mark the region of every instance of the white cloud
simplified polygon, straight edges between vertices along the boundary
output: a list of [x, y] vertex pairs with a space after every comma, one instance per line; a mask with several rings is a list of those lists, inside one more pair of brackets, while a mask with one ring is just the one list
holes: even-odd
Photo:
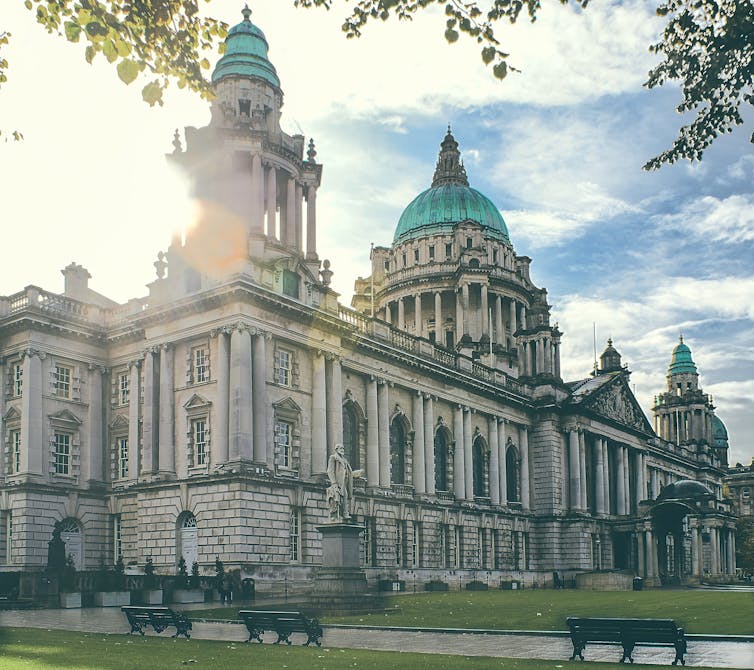
[[754, 240], [754, 196], [747, 194], [745, 195], [732, 195], [726, 198], [720, 198], [713, 196], [705, 196], [684, 204], [678, 212], [654, 217], [658, 227], [670, 227], [684, 233], [689, 231], [706, 241], [714, 241], [735, 244]]

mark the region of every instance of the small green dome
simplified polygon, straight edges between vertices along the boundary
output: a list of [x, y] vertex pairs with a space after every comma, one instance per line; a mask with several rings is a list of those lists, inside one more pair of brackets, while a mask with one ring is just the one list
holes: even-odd
[[673, 350], [670, 365], [668, 371], [669, 375], [686, 373], [697, 374], [697, 369], [692, 359], [690, 348], [684, 343], [681, 335], [679, 343]]
[[714, 415], [712, 420], [713, 432], [713, 436], [716, 447], [728, 447], [728, 434], [725, 426], [721, 419]]
[[483, 194], [469, 186], [464, 166], [460, 159], [457, 143], [449, 129], [442, 143], [432, 184], [430, 188], [420, 194], [406, 207], [399, 220], [393, 240], [394, 244], [436, 233], [452, 232], [454, 225], [470, 220], [484, 226], [485, 232], [501, 239], [509, 240], [509, 236], [506, 224], [498, 208]]
[[250, 21], [251, 12], [247, 6], [243, 11], [244, 20], [230, 29], [225, 41], [225, 52], [216, 65], [211, 78], [212, 82], [215, 83], [228, 76], [259, 77], [277, 88], [280, 88], [280, 82], [274, 67], [268, 58], [268, 44], [264, 34], [259, 28]]

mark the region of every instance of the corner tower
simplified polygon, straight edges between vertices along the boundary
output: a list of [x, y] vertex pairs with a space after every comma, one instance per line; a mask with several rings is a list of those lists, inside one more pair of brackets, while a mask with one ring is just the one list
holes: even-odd
[[546, 290], [534, 286], [529, 275], [530, 258], [516, 255], [510, 240], [507, 226], [499, 210], [488, 197], [470, 186], [457, 143], [449, 127], [441, 145], [431, 186], [413, 199], [399, 217], [391, 247], [375, 247], [372, 257], [372, 276], [356, 281], [353, 307], [388, 322], [393, 328], [422, 338], [514, 375], [542, 379], [560, 379], [559, 346], [561, 333], [551, 324]]
[[303, 287], [319, 287], [321, 294], [329, 293], [329, 262], [321, 275], [316, 243], [316, 193], [321, 181], [322, 167], [317, 161], [313, 140], [306, 145], [304, 135], [288, 135], [280, 127], [283, 93], [277, 72], [268, 55], [269, 46], [262, 30], [251, 21], [251, 9], [244, 7], [242, 21], [230, 29], [225, 41], [225, 52], [216, 65], [211, 78], [216, 96], [211, 105], [211, 121], [205, 128], [185, 128], [185, 151], [177, 131], [170, 160], [181, 167], [189, 177], [199, 207], [197, 221], [183, 236], [176, 235], [167, 254], [158, 258], [158, 281], [152, 285], [153, 293], [173, 296], [210, 286], [228, 275], [242, 273], [263, 284], [271, 283], [283, 293], [299, 300], [312, 293]]
[[700, 459], [718, 467], [728, 467], [727, 440], [717, 439], [722, 423], [715, 415], [711, 397], [699, 387], [699, 375], [689, 347], [680, 335], [679, 342], [673, 350], [667, 373], [667, 390], [656, 397], [653, 411], [655, 418], [655, 432], [664, 440], [679, 446], [684, 445], [694, 449]]

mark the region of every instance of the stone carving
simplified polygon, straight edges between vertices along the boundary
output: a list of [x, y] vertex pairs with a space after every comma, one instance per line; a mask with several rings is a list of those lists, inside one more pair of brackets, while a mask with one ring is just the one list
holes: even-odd
[[329, 521], [334, 522], [346, 522], [350, 520], [353, 497], [353, 478], [363, 476], [364, 470], [354, 471], [345, 456], [344, 446], [338, 443], [328, 460], [327, 473], [330, 484], [326, 491], [326, 496], [329, 513]]
[[611, 392], [599, 395], [591, 404], [591, 409], [606, 417], [610, 418], [628, 426], [641, 430], [646, 428], [644, 417], [638, 412], [624, 387], [614, 387]]

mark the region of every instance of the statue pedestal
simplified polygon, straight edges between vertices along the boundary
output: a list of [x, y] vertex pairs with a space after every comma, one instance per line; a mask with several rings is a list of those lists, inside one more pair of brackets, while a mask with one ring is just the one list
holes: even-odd
[[337, 522], [316, 527], [322, 535], [323, 558], [321, 567], [317, 570], [312, 599], [315, 606], [330, 612], [336, 611], [351, 612], [371, 609], [366, 596], [367, 586], [366, 575], [360, 566], [359, 535], [364, 530], [361, 526], [343, 522]]

